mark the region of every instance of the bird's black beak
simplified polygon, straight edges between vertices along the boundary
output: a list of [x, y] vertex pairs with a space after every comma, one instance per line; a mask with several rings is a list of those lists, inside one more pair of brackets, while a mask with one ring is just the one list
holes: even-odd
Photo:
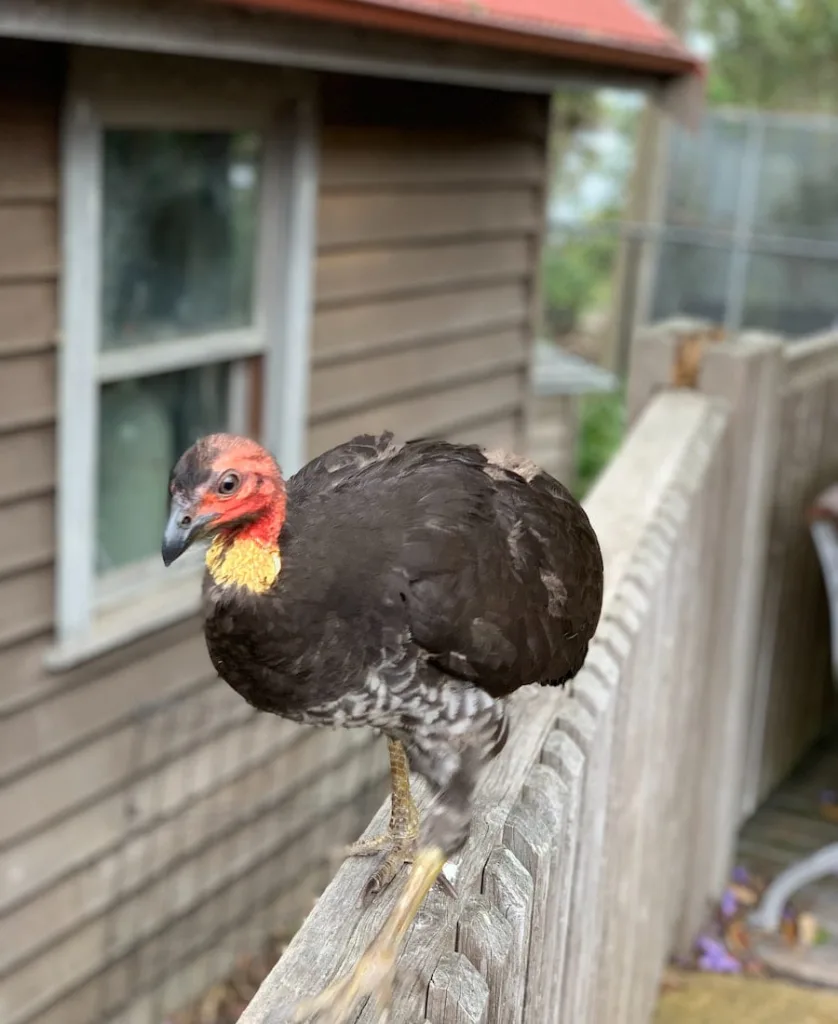
[[202, 515], [194, 515], [191, 510], [176, 498], [171, 503], [170, 514], [165, 528], [161, 551], [163, 561], [165, 566], [169, 566], [188, 549], [190, 545], [204, 533], [206, 527], [218, 517], [214, 514]]

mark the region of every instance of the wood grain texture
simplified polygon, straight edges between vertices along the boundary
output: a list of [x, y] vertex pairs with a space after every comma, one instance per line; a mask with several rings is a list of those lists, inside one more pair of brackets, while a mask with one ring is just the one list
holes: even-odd
[[488, 857], [483, 875], [483, 891], [490, 906], [501, 915], [510, 927], [510, 945], [503, 976], [496, 985], [490, 985], [491, 1020], [501, 1024], [519, 1024], [523, 1019], [530, 944], [529, 940], [533, 908], [534, 883], [531, 875], [510, 850], [499, 846]]
[[462, 953], [486, 983], [488, 992], [487, 1019], [494, 1021], [508, 1021], [514, 1019], [515, 1008], [512, 1002], [514, 995], [514, 979], [510, 974], [513, 964], [513, 927], [485, 896], [474, 896], [464, 904], [458, 923], [457, 950]]
[[450, 951], [442, 956], [429, 984], [427, 1011], [431, 1020], [444, 1024], [488, 1024], [489, 995], [488, 985], [464, 955]]
[[0, 284], [0, 356], [51, 346], [57, 341], [57, 299], [55, 283], [48, 275], [43, 280], [17, 283]]

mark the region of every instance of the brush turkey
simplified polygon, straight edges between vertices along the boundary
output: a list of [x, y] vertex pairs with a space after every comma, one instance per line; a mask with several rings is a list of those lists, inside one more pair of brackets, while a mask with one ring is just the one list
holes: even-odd
[[[220, 676], [254, 707], [301, 723], [378, 729], [388, 738], [392, 780], [391, 820], [387, 835], [350, 847], [350, 854], [385, 854], [366, 887], [367, 899], [391, 882], [404, 862], [413, 864], [395, 909], [353, 973], [298, 1010], [341, 1022], [364, 996], [384, 993], [397, 950], [424, 896], [469, 835], [472, 793], [480, 769], [504, 747], [508, 731], [504, 698], [526, 684], [562, 685], [581, 669], [602, 608], [603, 566], [596, 535], [583, 509], [565, 487], [522, 457], [434, 440], [399, 443], [388, 433], [356, 437], [314, 459], [285, 482], [273, 457], [253, 440], [222, 434], [202, 438], [179, 459], [170, 476], [171, 509], [161, 550], [168, 566], [197, 539], [209, 539], [203, 591], [204, 630], [211, 659]], [[421, 831], [409, 787], [409, 769], [426, 778], [435, 796]]]

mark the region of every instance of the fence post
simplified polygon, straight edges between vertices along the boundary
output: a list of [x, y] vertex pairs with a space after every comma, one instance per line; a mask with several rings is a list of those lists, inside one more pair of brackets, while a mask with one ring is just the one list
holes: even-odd
[[704, 350], [711, 344], [722, 340], [723, 334], [720, 328], [705, 321], [688, 318], [674, 318], [640, 329], [633, 339], [630, 355], [630, 367], [627, 391], [627, 422], [632, 425], [655, 393], [669, 387], [696, 387], [698, 373]]
[[715, 606], [719, 634], [726, 636], [727, 643], [715, 645], [711, 672], [727, 680], [727, 706], [719, 722], [725, 733], [719, 746], [724, 760], [719, 766], [720, 789], [716, 803], [716, 854], [710, 878], [715, 887], [722, 887], [729, 873], [742, 812], [750, 732], [765, 718], [764, 697], [755, 687], [761, 609], [765, 583], [771, 511], [778, 460], [784, 363], [783, 344], [778, 337], [748, 332], [740, 336], [738, 343], [721, 345], [706, 352], [700, 374], [700, 389], [727, 400], [731, 408], [728, 444], [728, 485], [719, 555], [723, 570], [719, 575]]

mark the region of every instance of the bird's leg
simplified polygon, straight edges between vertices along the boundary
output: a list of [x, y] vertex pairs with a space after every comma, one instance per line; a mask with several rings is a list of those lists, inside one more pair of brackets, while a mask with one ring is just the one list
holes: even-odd
[[367, 856], [398, 848], [412, 855], [419, 831], [419, 814], [411, 795], [407, 754], [401, 742], [388, 738], [391, 781], [391, 810], [388, 830], [384, 834], [354, 843], [346, 851], [347, 856]]
[[[371, 875], [365, 886], [361, 898], [362, 905], [367, 905], [394, 880], [403, 865], [413, 861], [419, 834], [420, 818], [410, 791], [410, 770], [407, 754], [401, 742], [388, 738], [391, 779], [391, 811], [388, 829], [384, 834], [356, 842], [347, 848], [346, 856], [367, 856], [386, 853], [384, 860]], [[449, 881], [442, 874], [440, 878], [450, 895], [456, 895]]]
[[369, 946], [352, 972], [329, 986], [320, 994], [299, 1004], [295, 1009], [293, 1019], [298, 1022], [314, 1017], [323, 1024], [344, 1024], [365, 998], [372, 997], [376, 999], [380, 1010], [386, 1010], [391, 1000], [396, 960], [403, 941], [427, 894], [440, 876], [447, 857], [442, 849], [436, 846], [425, 846], [416, 853], [404, 888], [395, 906], [376, 937]]
[[419, 758], [419, 769], [437, 791], [424, 825], [422, 840], [404, 887], [383, 926], [364, 953], [353, 971], [326, 988], [321, 994], [299, 1004], [294, 1010], [294, 1020], [298, 1022], [313, 1017], [321, 1024], [343, 1024], [352, 1019], [363, 1001], [372, 997], [376, 1002], [377, 1012], [388, 1015], [393, 992], [396, 961], [404, 939], [424, 899], [442, 872], [446, 860], [462, 847], [468, 835], [471, 818], [471, 803], [476, 769], [481, 758], [464, 757], [452, 749], [431, 751], [429, 755], [413, 747]]

